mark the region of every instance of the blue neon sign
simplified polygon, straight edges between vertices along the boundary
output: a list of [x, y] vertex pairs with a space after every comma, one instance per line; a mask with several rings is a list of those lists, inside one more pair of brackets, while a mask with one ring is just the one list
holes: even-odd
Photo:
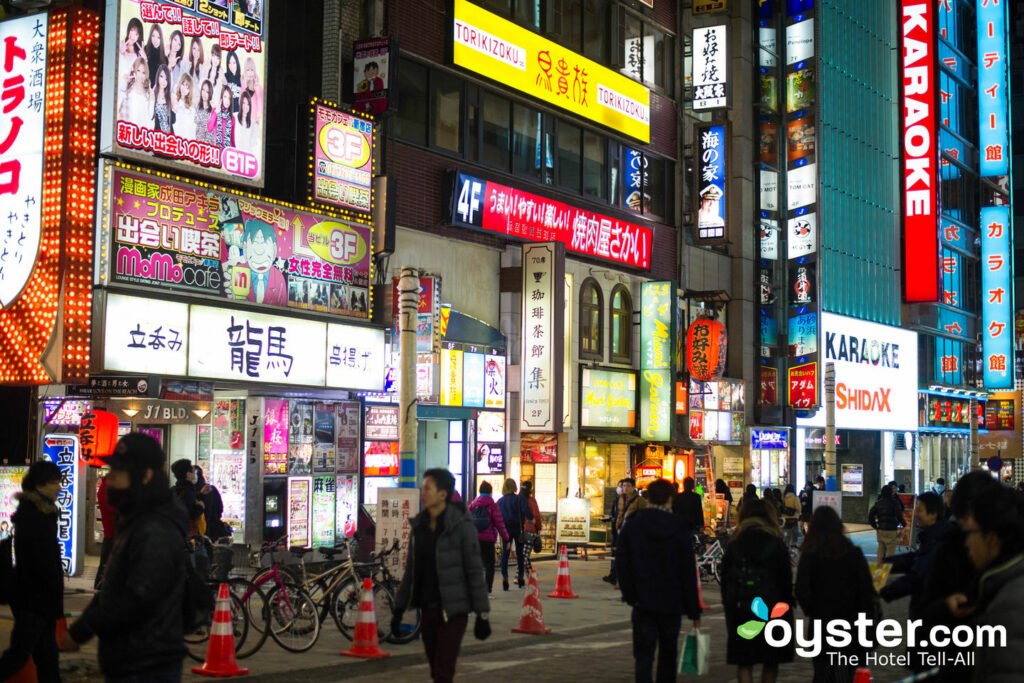
[[1009, 206], [994, 206], [981, 208], [982, 288], [982, 333], [984, 385], [986, 389], [1014, 389], [1014, 327], [1010, 225]]
[[1008, 174], [1009, 146], [1007, 110], [1008, 83], [1007, 76], [1006, 19], [1006, 3], [988, 2], [978, 2], [976, 8], [977, 16], [978, 54], [979, 140], [980, 176], [998, 176]]

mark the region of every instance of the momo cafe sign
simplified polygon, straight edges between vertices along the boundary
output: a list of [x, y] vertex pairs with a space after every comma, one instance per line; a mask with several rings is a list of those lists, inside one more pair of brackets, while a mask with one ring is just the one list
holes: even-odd
[[[917, 334], [907, 330], [828, 313], [822, 313], [822, 343], [825, 363], [834, 362], [836, 380], [835, 391], [835, 427], [847, 429], [916, 431], [918, 425], [917, 368]], [[825, 411], [823, 406], [811, 419], [798, 419], [798, 427], [825, 427]], [[826, 406], [823, 388], [819, 405]]]
[[295, 308], [356, 318], [369, 317], [371, 261], [371, 227], [240, 193], [171, 180], [165, 176], [110, 163], [104, 169], [103, 209], [100, 240], [110, 248], [98, 256], [102, 283], [201, 295], [277, 308]]
[[280, 384], [379, 391], [383, 388], [385, 356], [383, 330], [277, 316], [154, 299], [108, 294], [103, 305], [101, 348], [95, 359], [97, 372], [142, 372], [153, 374]]
[[632, 79], [607, 68], [465, 0], [454, 0], [454, 16], [452, 26], [453, 64], [503, 84], [535, 98], [647, 143], [650, 139], [650, 101], [649, 90]]
[[637, 377], [636, 372], [585, 368], [581, 369], [580, 409], [581, 413], [580, 426], [584, 428], [600, 428], [622, 430], [632, 430], [636, 427]]

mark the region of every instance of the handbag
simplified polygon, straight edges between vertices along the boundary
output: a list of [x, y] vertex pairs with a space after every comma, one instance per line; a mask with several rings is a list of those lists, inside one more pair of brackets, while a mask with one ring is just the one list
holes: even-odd
[[533, 548], [533, 552], [540, 553], [542, 549], [542, 540], [539, 534], [534, 534], [532, 541]]
[[678, 672], [683, 674], [698, 675], [705, 675], [709, 672], [710, 635], [696, 628], [686, 635], [679, 662]]

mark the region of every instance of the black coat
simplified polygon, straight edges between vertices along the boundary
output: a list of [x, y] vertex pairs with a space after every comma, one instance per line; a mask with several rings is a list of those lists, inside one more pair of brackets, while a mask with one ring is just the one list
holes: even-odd
[[660, 509], [649, 507], [637, 511], [620, 531], [615, 552], [616, 570], [623, 601], [648, 611], [676, 615], [685, 614], [692, 620], [698, 619], [701, 611], [699, 606], [695, 558], [692, 544], [693, 532], [682, 518]]
[[895, 498], [879, 498], [869, 512], [868, 521], [871, 527], [877, 530], [883, 530], [890, 531], [898, 529], [904, 523], [902, 502]]
[[672, 509], [673, 513], [682, 517], [688, 524], [693, 533], [702, 532], [704, 528], [704, 520], [702, 499], [700, 495], [693, 491], [685, 491], [676, 495], [673, 500]]
[[197, 519], [203, 515], [204, 508], [198, 504], [199, 500], [195, 484], [187, 480], [179, 480], [174, 484], [173, 491], [183, 505], [190, 522]]
[[924, 603], [927, 599], [925, 592], [925, 584], [932, 567], [939, 547], [952, 530], [952, 524], [943, 519], [931, 526], [922, 529], [919, 535], [919, 549], [914, 552], [895, 555], [892, 559], [892, 572], [904, 574], [883, 588], [880, 594], [887, 602], [910, 595], [909, 615], [911, 619], [921, 618]]
[[207, 493], [197, 493], [197, 498], [204, 503], [203, 513], [206, 521], [206, 536], [212, 539], [216, 539], [231, 535], [231, 530], [229, 526], [222, 521], [223, 510], [224, 508], [222, 498], [217, 488], [210, 484]]
[[58, 512], [56, 506], [37, 492], [18, 493], [19, 505], [12, 518], [14, 525], [14, 549], [16, 557], [15, 588], [12, 598], [12, 607], [31, 612], [51, 621], [63, 615], [64, 573], [58, 541]]
[[178, 501], [168, 496], [157, 504], [119, 518], [118, 532], [106, 569], [102, 587], [69, 630], [75, 641], [81, 643], [95, 635], [99, 637], [98, 657], [101, 670], [107, 676], [138, 675], [182, 660], [185, 654], [182, 614], [187, 553], [185, 548], [186, 516]]
[[[938, 624], [946, 625], [951, 630], [959, 625], [970, 623], [970, 618], [957, 619], [950, 613], [946, 604], [946, 598], [955, 593], [962, 593], [973, 599], [977, 592], [976, 572], [965, 546], [965, 535], [958, 523], [954, 522], [936, 548], [931, 569], [927, 575], [919, 603], [920, 617], [928, 629]], [[971, 669], [953, 664], [954, 656], [962, 649], [950, 643], [945, 649], [947, 656], [947, 663], [938, 677], [939, 681], [961, 682], [970, 679]]]
[[[795, 593], [797, 601], [807, 618], [820, 620], [843, 619], [853, 623], [861, 612], [873, 619], [877, 597], [870, 571], [862, 551], [847, 540], [843, 552], [835, 556], [818, 553], [803, 553], [798, 564]], [[845, 654], [862, 655], [866, 650], [855, 643], [841, 650]]]

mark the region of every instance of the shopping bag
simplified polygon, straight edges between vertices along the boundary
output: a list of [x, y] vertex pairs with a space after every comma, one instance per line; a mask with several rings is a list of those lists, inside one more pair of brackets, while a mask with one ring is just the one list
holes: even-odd
[[678, 672], [683, 674], [702, 675], [708, 673], [709, 667], [710, 643], [710, 636], [699, 629], [693, 629], [686, 637], [680, 658]]

